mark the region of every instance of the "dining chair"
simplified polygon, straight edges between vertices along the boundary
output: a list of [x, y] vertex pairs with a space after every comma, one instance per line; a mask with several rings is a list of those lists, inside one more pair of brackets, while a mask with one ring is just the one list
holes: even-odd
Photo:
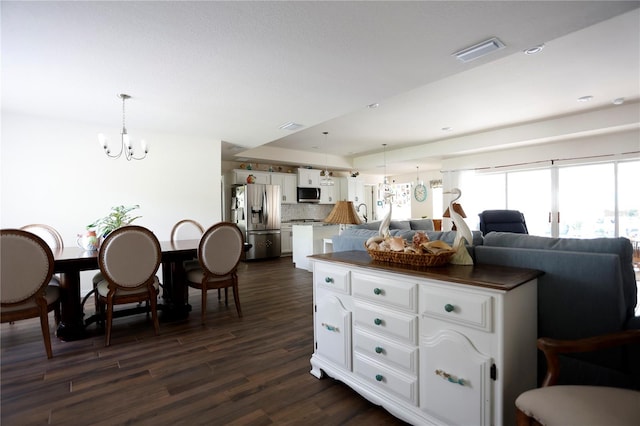
[[[42, 238], [53, 251], [56, 251], [64, 248], [64, 243], [61, 235], [54, 227], [44, 224], [29, 224], [21, 227], [20, 229], [30, 232]], [[58, 275], [53, 275], [52, 280], [50, 284], [60, 285], [60, 279]]]
[[[197, 221], [190, 219], [183, 219], [176, 223], [171, 230], [170, 240], [175, 243], [176, 241], [188, 239], [200, 239], [204, 233], [204, 227]], [[183, 267], [187, 270], [198, 268], [200, 266], [197, 258], [183, 261]]]
[[111, 341], [111, 334], [114, 312], [114, 305], [145, 302], [149, 303], [156, 336], [159, 332], [159, 327], [157, 311], [157, 300], [159, 285], [159, 280], [155, 274], [161, 262], [161, 249], [159, 241], [151, 231], [144, 227], [133, 225], [128, 225], [112, 231], [101, 244], [98, 254], [98, 263], [104, 279], [97, 284], [96, 290], [98, 309], [102, 316], [106, 310], [105, 346], [109, 346]]
[[557, 385], [560, 375], [560, 354], [571, 353], [590, 352], [625, 345], [631, 352], [626, 353], [630, 357], [636, 356], [640, 351], [640, 330], [635, 329], [575, 340], [562, 340], [546, 338], [538, 338], [537, 347], [542, 350], [547, 361], [547, 371], [541, 387], [524, 392], [515, 400], [517, 426], [560, 425], [638, 425], [640, 421], [640, 391], [631, 389], [602, 386], [568, 385]]
[[199, 268], [186, 271], [188, 285], [193, 288], [201, 290], [201, 323], [205, 324], [207, 305], [207, 291], [211, 289], [225, 289], [225, 305], [228, 305], [228, 287], [232, 288], [235, 303], [238, 316], [242, 318], [242, 313], [239, 298], [237, 268], [244, 250], [244, 236], [236, 224], [228, 222], [219, 222], [208, 229], [203, 235], [200, 241], [198, 251]]
[[4, 323], [30, 318], [39, 317], [46, 351], [48, 358], [52, 358], [52, 351], [48, 317], [49, 312], [54, 311], [56, 325], [60, 319], [59, 299], [60, 295], [58, 286], [50, 284], [54, 269], [54, 260], [52, 250], [42, 238], [28, 231], [15, 229], [5, 229], [0, 231], [0, 298], [0, 322]]

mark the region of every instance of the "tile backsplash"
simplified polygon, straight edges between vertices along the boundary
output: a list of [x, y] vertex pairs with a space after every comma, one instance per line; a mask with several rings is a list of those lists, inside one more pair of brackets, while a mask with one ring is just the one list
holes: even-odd
[[305, 219], [322, 220], [329, 215], [334, 206], [333, 204], [308, 204], [303, 203], [299, 204], [281, 204], [281, 221], [285, 222], [298, 219]]

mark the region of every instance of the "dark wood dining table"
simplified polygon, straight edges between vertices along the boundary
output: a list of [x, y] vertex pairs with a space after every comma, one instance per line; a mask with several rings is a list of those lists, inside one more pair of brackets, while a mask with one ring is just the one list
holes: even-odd
[[[67, 341], [83, 339], [88, 336], [86, 328], [89, 321], [85, 320], [81, 294], [80, 275], [81, 271], [98, 269], [98, 251], [86, 251], [77, 247], [67, 247], [53, 251], [55, 264], [54, 271], [61, 274], [60, 287], [61, 311], [61, 319], [57, 329], [57, 337]], [[196, 256], [200, 239], [196, 240], [168, 241], [160, 241], [162, 256], [162, 300], [157, 307], [161, 311], [163, 320], [170, 320], [186, 318], [191, 308], [188, 302], [188, 288], [185, 284], [182, 262]]]

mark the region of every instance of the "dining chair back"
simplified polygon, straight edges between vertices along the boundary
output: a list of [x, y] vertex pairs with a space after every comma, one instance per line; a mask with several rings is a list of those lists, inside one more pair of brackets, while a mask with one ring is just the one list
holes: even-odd
[[171, 231], [170, 238], [172, 242], [188, 239], [200, 239], [204, 233], [204, 229], [202, 225], [198, 222], [194, 220], [190, 219], [183, 219], [176, 223], [173, 227]]
[[155, 235], [149, 230], [141, 226], [129, 225], [117, 229], [111, 232], [100, 246], [98, 257], [99, 266], [104, 279], [97, 284], [96, 291], [100, 312], [103, 313], [106, 306], [106, 326], [105, 345], [110, 346], [114, 305], [149, 301], [155, 331], [158, 335], [159, 329], [157, 310], [157, 300], [159, 281], [155, 274], [161, 262], [161, 250], [159, 242]]
[[44, 224], [29, 224], [19, 228], [37, 235], [43, 239], [49, 246], [53, 250], [60, 249], [64, 248], [64, 243], [61, 234], [54, 228], [48, 225]]
[[48, 313], [54, 309], [56, 322], [60, 319], [59, 306], [59, 287], [49, 285], [54, 271], [54, 260], [52, 251], [48, 244], [40, 237], [28, 231], [13, 229], [0, 230], [0, 319], [2, 323], [31, 318], [39, 317], [46, 351], [48, 358], [52, 358], [52, 352], [48, 317]]
[[244, 236], [236, 224], [228, 222], [219, 222], [208, 229], [201, 238], [198, 250], [199, 268], [187, 271], [188, 285], [201, 290], [202, 302], [201, 320], [204, 325], [206, 317], [207, 289], [225, 289], [225, 304], [228, 305], [228, 296], [227, 291], [230, 286], [233, 292], [237, 313], [242, 316], [238, 290], [237, 268], [244, 250]]

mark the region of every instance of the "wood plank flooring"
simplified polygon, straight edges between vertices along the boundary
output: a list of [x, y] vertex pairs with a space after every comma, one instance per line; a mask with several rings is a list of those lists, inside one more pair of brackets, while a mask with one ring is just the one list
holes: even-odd
[[[309, 373], [313, 342], [311, 273], [294, 268], [290, 257], [272, 260], [241, 263], [239, 272], [241, 301], [244, 317], [238, 319], [232, 297], [228, 307], [217, 300], [217, 291], [209, 292], [207, 325], [200, 325], [200, 297], [196, 290], [189, 291], [193, 310], [188, 320], [160, 324], [160, 335], [155, 337], [151, 322], [142, 314], [114, 320], [112, 346], [104, 348], [104, 335], [93, 325], [89, 327], [92, 336], [82, 341], [63, 342], [52, 336], [54, 359], [47, 360], [37, 319], [1, 325], [0, 420], [3, 426], [56, 424], [81, 425], [228, 425], [262, 425], [275, 424], [298, 425], [404, 425], [380, 407], [373, 405], [342, 383], [329, 378], [318, 380]], [[87, 314], [93, 313], [93, 306], [87, 306]]]

